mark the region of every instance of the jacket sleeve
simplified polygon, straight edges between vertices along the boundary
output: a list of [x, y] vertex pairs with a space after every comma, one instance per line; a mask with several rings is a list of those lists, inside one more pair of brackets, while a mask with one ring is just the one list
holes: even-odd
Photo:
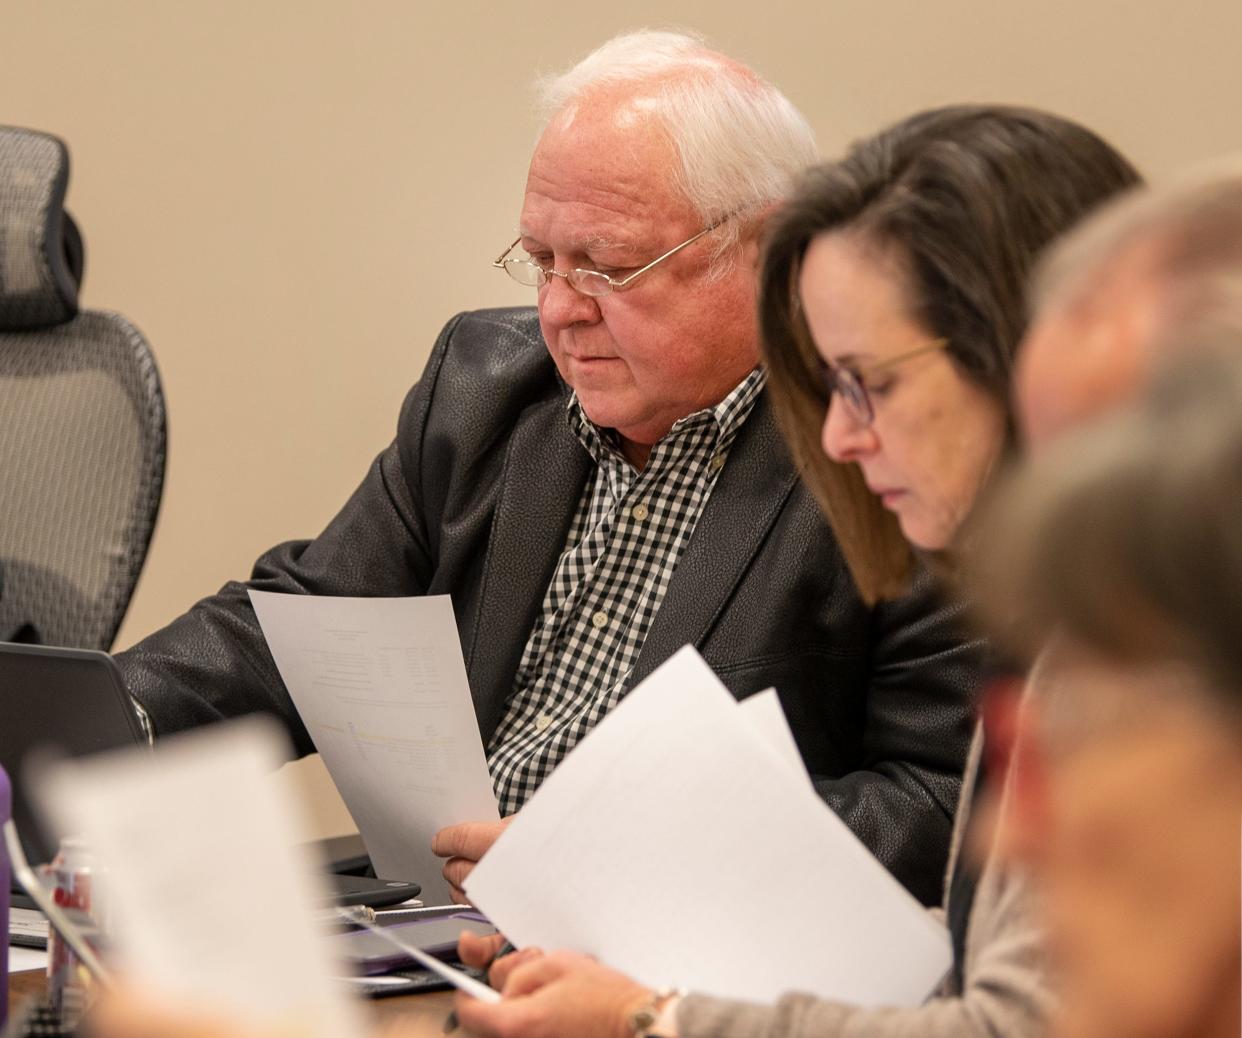
[[246, 593], [248, 588], [287, 593], [350, 596], [403, 596], [423, 593], [432, 565], [432, 538], [418, 493], [424, 437], [440, 371], [457, 319], [446, 326], [436, 343], [423, 376], [405, 398], [395, 440], [373, 463], [361, 484], [323, 532], [315, 540], [287, 542], [259, 557], [247, 582], [229, 582], [218, 593], [197, 603], [185, 614], [116, 658], [131, 695], [148, 712], [157, 736], [251, 712], [271, 712], [286, 723], [299, 754], [313, 752], [313, 746], [278, 673]]
[[944, 605], [931, 577], [923, 573], [909, 595], [897, 601], [879, 604], [873, 614], [870, 643], [870, 676], [863, 708], [860, 767], [838, 778], [812, 777], [820, 794], [882, 862], [926, 906], [940, 903], [954, 811], [975, 716], [983, 645], [963, 639], [961, 607]]

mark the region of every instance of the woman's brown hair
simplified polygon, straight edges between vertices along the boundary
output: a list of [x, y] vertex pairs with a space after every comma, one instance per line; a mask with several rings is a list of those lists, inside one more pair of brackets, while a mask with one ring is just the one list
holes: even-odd
[[963, 374], [1001, 403], [1007, 416], [1014, 357], [1027, 323], [1026, 291], [1029, 274], [1043, 247], [1102, 201], [1141, 181], [1136, 171], [1118, 152], [1090, 131], [1067, 120], [1032, 109], [997, 106], [952, 106], [915, 115], [853, 146], [842, 160], [810, 168], [768, 227], [760, 278], [759, 321], [774, 407], [800, 473], [829, 518], [862, 596], [871, 602], [903, 593], [908, 583], [914, 557], [894, 518], [867, 489], [856, 465], [835, 463], [821, 453], [820, 433], [828, 404], [821, 363], [801, 312], [797, 289], [802, 258], [813, 238], [826, 232], [849, 229], [881, 247], [895, 248], [905, 263], [912, 313], [934, 337], [948, 340], [947, 352]]

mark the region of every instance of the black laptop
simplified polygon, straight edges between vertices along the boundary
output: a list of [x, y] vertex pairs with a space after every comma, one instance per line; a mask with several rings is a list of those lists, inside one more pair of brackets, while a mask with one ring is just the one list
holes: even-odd
[[9, 775], [13, 788], [13, 814], [28, 860], [37, 863], [51, 860], [60, 834], [47, 832], [24, 793], [24, 765], [31, 754], [47, 750], [60, 756], [77, 757], [126, 746], [144, 746], [147, 742], [113, 659], [101, 652], [0, 642], [0, 763]]

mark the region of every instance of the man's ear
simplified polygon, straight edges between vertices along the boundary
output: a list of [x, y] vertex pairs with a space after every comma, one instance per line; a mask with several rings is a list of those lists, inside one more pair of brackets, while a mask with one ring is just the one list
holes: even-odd
[[741, 243], [743, 264], [754, 276], [758, 275], [762, 256], [761, 237], [760, 233], [750, 233]]
[[740, 237], [739, 245], [741, 249], [743, 263], [746, 268], [757, 274], [761, 258], [765, 229], [770, 218], [780, 207], [780, 203], [773, 203], [760, 210], [748, 218]]

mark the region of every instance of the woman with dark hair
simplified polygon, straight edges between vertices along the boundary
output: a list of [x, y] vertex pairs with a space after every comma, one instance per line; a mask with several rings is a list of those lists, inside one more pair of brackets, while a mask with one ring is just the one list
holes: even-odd
[[[957, 106], [916, 115], [855, 146], [843, 160], [811, 169], [769, 227], [761, 273], [760, 314], [770, 392], [799, 470], [829, 516], [860, 590], [871, 601], [901, 594], [918, 554], [950, 570], [977, 498], [1014, 442], [1009, 395], [1014, 359], [1026, 327], [1025, 288], [1034, 263], [1046, 245], [1106, 199], [1139, 182], [1136, 172], [1115, 150], [1083, 127], [1039, 111], [1008, 107]], [[1027, 889], [1022, 877], [988, 859], [979, 870], [962, 864], [961, 846], [977, 782], [981, 738], [976, 736], [959, 809], [945, 893], [956, 962], [940, 996], [915, 1009], [862, 1009], [791, 993], [770, 1008], [696, 995], [664, 997], [580, 955], [519, 952], [493, 965], [493, 978], [511, 997], [493, 1006], [458, 999], [463, 1023], [478, 1034], [630, 1036], [658, 1016], [649, 1034], [745, 1038], [824, 1035], [1015, 1036], [1041, 1034], [1050, 1002]], [[493, 945], [463, 941], [466, 960], [485, 961]]]
[[1027, 320], [1025, 293], [1032, 264], [1047, 244], [1101, 202], [1139, 179], [1125, 159], [1086, 128], [1032, 109], [960, 106], [923, 113], [857, 145], [842, 161], [812, 169], [770, 228], [761, 281], [760, 318], [772, 397], [798, 468], [828, 514], [860, 590], [872, 601], [899, 593], [909, 575], [914, 550], [947, 552], [994, 463], [1014, 445], [1009, 395], [1014, 362]]

